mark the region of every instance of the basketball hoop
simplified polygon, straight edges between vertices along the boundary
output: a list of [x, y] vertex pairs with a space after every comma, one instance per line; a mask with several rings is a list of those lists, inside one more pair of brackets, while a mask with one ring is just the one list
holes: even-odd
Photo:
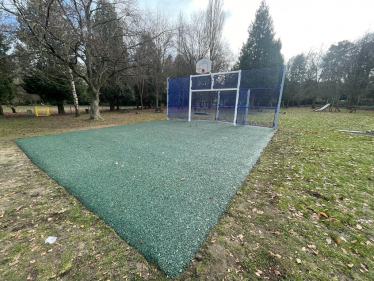
[[206, 73], [205, 72], [205, 69], [203, 68], [196, 68], [196, 72], [202, 74]]
[[211, 64], [212, 64], [211, 60], [207, 59], [202, 59], [196, 63], [196, 73], [200, 74], [204, 74], [212, 72], [211, 71]]

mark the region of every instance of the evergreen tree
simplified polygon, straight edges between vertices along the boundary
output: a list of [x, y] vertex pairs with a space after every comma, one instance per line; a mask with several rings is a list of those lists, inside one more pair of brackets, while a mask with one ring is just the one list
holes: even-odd
[[262, 1], [259, 8], [256, 12], [255, 20], [251, 24], [248, 31], [249, 35], [247, 43], [243, 45], [236, 68], [246, 70], [246, 69], [259, 68], [282, 66], [284, 62], [283, 57], [280, 51], [282, 46], [280, 39], [275, 39], [275, 34], [273, 25], [273, 21], [269, 13], [269, 7], [267, 6], [265, 1]]
[[5, 40], [4, 36], [0, 33], [0, 115], [3, 115], [3, 109], [1, 105], [3, 101], [4, 102], [10, 101], [13, 99], [14, 95], [14, 88], [12, 82], [10, 70], [11, 69], [10, 64], [9, 58], [6, 53], [9, 49], [5, 42]]

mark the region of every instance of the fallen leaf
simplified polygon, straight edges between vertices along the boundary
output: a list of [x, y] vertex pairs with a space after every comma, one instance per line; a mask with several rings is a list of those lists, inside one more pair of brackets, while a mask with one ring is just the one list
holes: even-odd
[[6, 248], [2, 248], [4, 249], [0, 250], [0, 253], [2, 253], [6, 251], [8, 249]]
[[127, 279], [128, 277], [126, 274], [124, 277], [123, 275], [123, 279]]
[[98, 253], [95, 257], [96, 260], [101, 259], [99, 258], [103, 255], [99, 253], [99, 255]]
[[293, 236], [299, 237], [300, 235], [292, 229], [288, 232], [290, 232], [290, 234], [295, 235]]
[[366, 245], [370, 245], [371, 243], [368, 239], [365, 243]]
[[46, 252], [42, 252], [44, 253], [41, 253], [41, 257], [42, 256], [46, 255]]
[[17, 264], [19, 261], [17, 260], [11, 263], [9, 263], [9, 266], [13, 266]]
[[17, 211], [17, 212], [25, 206], [23, 205], [20, 206], [14, 209]]
[[351, 243], [355, 244], [357, 241], [358, 240], [355, 240], [351, 241]]
[[327, 244], [329, 244], [329, 246], [332, 242], [333, 241], [329, 238], [326, 239]]
[[82, 225], [80, 225], [81, 228], [85, 228], [84, 227], [83, 223]]
[[368, 271], [368, 269], [366, 265], [361, 263], [360, 265], [361, 267], [362, 268], [366, 271]]
[[275, 270], [274, 273], [278, 276], [281, 274], [278, 270]]
[[347, 250], [346, 250], [343, 248], [341, 248], [344, 253], [344, 254], [348, 254]]
[[116, 165], [118, 165], [118, 162], [113, 163]]
[[257, 274], [255, 275], [259, 277], [262, 273], [262, 271], [257, 269], [255, 274]]
[[216, 239], [212, 238], [211, 241], [211, 243], [215, 243], [216, 241]]
[[31, 260], [30, 262], [31, 264], [35, 263], [36, 260]]
[[121, 165], [121, 167], [124, 167], [124, 165]]
[[326, 217], [324, 218], [328, 218], [328, 215], [327, 214], [323, 212], [321, 212], [317, 213], [321, 216]]
[[185, 178], [181, 178], [181, 181], [185, 181]]
[[358, 224], [357, 223], [356, 228], [359, 230], [363, 229], [362, 228], [362, 226]]
[[340, 236], [340, 239], [345, 242], [347, 242], [347, 240], [342, 236]]
[[49, 221], [50, 221], [53, 219], [51, 218], [46, 219]]
[[282, 256], [278, 254], [272, 253], [274, 252], [269, 251], [270, 255], [278, 258], [281, 259]]
[[32, 252], [38, 249], [40, 247], [38, 246], [34, 246], [31, 250]]
[[333, 240], [337, 243], [335, 244], [340, 244], [340, 240], [337, 238]]
[[301, 260], [297, 258], [296, 261], [298, 264], [301, 264]]
[[347, 267], [351, 268], [355, 265], [351, 263], [346, 265], [349, 266]]

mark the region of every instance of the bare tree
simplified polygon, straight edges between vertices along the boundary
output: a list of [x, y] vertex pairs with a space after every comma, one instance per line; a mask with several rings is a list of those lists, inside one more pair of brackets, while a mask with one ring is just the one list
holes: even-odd
[[178, 22], [178, 35], [177, 46], [178, 54], [188, 63], [190, 72], [191, 74], [195, 73], [195, 66], [197, 61], [204, 58], [208, 58], [212, 60], [212, 71], [220, 71], [227, 70], [231, 61], [233, 60], [232, 52], [227, 42], [223, 39], [222, 34], [225, 19], [223, 9], [223, 0], [210, 0], [205, 11], [197, 11], [192, 13], [190, 21], [186, 21], [182, 16], [179, 17]]
[[[88, 86], [88, 91], [91, 101], [91, 119], [96, 120], [102, 119], [99, 110], [99, 99], [100, 89], [109, 78], [120, 72], [125, 72], [133, 67], [127, 58], [138, 44], [138, 32], [136, 28], [136, 24], [139, 18], [131, 0], [124, 0], [119, 2], [84, 0], [69, 0], [65, 1], [57, 0], [38, 1], [30, 0], [1, 0], [0, 4], [2, 9], [14, 15], [27, 29], [33, 39], [53, 56], [71, 69], [73, 73], [84, 80]], [[107, 4], [113, 6], [112, 12], [101, 16]], [[114, 23], [118, 23], [116, 30], [110, 30]], [[112, 52], [113, 42], [120, 42]]]
[[206, 29], [209, 51], [209, 57], [212, 61], [214, 70], [218, 69], [216, 66], [217, 60], [220, 59], [220, 55], [223, 47], [222, 37], [222, 33], [225, 19], [225, 15], [222, 9], [223, 7], [223, 0], [209, 0], [208, 6], [206, 12]]
[[312, 99], [312, 107], [314, 110], [317, 99], [320, 95], [320, 87], [322, 67], [322, 61], [324, 54], [323, 44], [318, 51], [310, 50], [306, 57], [307, 62], [306, 71], [306, 84], [305, 86], [308, 97]]
[[[156, 13], [151, 14], [151, 13], [148, 14], [149, 26], [148, 31], [150, 32], [153, 39], [154, 52], [152, 61], [154, 63], [151, 69], [151, 75], [153, 83], [156, 108], [159, 108], [159, 103], [160, 91], [166, 91], [166, 76], [165, 69], [166, 61], [168, 57], [172, 52], [173, 44], [173, 39], [174, 35], [173, 32], [173, 28], [166, 14], [159, 10], [157, 10]], [[158, 34], [162, 34], [158, 36]]]

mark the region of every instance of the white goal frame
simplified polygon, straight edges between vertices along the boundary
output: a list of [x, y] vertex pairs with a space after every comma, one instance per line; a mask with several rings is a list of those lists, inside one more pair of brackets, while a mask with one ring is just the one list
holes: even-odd
[[[232, 91], [236, 91], [235, 107], [234, 120], [233, 124], [236, 126], [237, 120], [237, 113], [239, 97], [240, 86], [241, 76], [241, 70], [237, 71], [223, 72], [204, 74], [196, 75], [190, 75], [189, 97], [189, 104], [188, 121], [191, 121], [192, 103], [192, 93], [197, 92], [213, 92]], [[224, 88], [214, 89], [214, 81], [213, 76], [217, 75], [236, 74], [234, 73], [238, 73], [237, 78], [238, 76], [237, 87], [233, 88]], [[192, 89], [192, 78], [195, 77], [201, 77], [204, 76], [210, 76], [211, 78], [211, 88], [209, 89]]]

